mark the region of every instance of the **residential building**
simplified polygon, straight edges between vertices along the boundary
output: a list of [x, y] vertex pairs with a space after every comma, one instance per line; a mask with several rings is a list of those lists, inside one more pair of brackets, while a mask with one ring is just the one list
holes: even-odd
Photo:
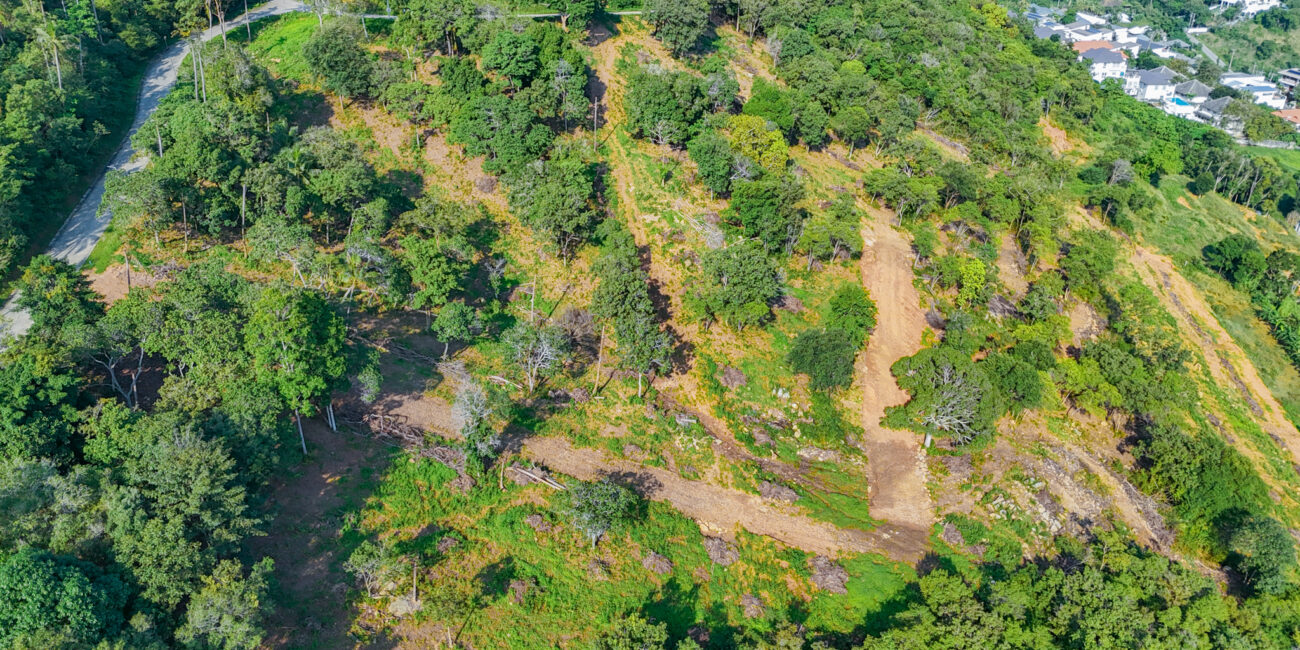
[[1211, 86], [1194, 79], [1175, 85], [1175, 95], [1190, 104], [1199, 104], [1207, 101], [1212, 90]]
[[1077, 19], [1081, 21], [1086, 22], [1092, 25], [1104, 25], [1108, 22], [1106, 18], [1097, 15], [1082, 11], [1078, 11], [1076, 14]]
[[1240, 136], [1242, 127], [1240, 119], [1225, 115], [1225, 111], [1234, 99], [1230, 97], [1223, 97], [1209, 100], [1199, 105], [1194, 116], [1200, 121], [1217, 126], [1233, 135]]
[[1146, 70], [1130, 70], [1125, 76], [1125, 92], [1141, 101], [1156, 103], [1170, 99], [1174, 96], [1174, 92], [1176, 72], [1163, 65], [1157, 68]]
[[1240, 15], [1247, 17], [1251, 17], [1257, 14], [1282, 5], [1281, 0], [1221, 0], [1221, 5], [1235, 6], [1240, 8]]
[[1127, 70], [1127, 58], [1121, 53], [1111, 49], [1098, 47], [1091, 49], [1079, 55], [1079, 60], [1088, 62], [1091, 76], [1098, 83], [1111, 78], [1123, 79]]
[[1286, 109], [1274, 111], [1273, 114], [1290, 123], [1298, 130], [1300, 130], [1300, 108], [1293, 108], [1289, 109]]
[[1220, 76], [1220, 83], [1241, 93], [1246, 97], [1254, 102], [1276, 110], [1281, 109], [1285, 106], [1286, 98], [1284, 94], [1264, 76], [1244, 73], [1228, 73]]
[[1293, 95], [1297, 85], [1300, 85], [1300, 69], [1293, 68], [1279, 71], [1277, 80], [1279, 85], [1287, 95]]

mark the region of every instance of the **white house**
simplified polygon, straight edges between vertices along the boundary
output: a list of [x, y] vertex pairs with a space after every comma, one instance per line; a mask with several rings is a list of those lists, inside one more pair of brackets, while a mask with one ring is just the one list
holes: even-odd
[[1123, 54], [1115, 50], [1097, 47], [1089, 50], [1079, 55], [1079, 60], [1088, 62], [1091, 76], [1098, 83], [1111, 78], [1123, 78], [1127, 69], [1127, 60]]
[[1246, 17], [1250, 17], [1281, 5], [1280, 0], [1221, 0], [1221, 5], [1234, 6], [1240, 7], [1240, 14]]
[[1175, 91], [1174, 79], [1177, 73], [1163, 65], [1157, 68], [1146, 70], [1131, 70], [1125, 76], [1125, 92], [1141, 101], [1156, 103], [1173, 98]]
[[1103, 25], [1108, 22], [1106, 18], [1097, 15], [1082, 11], [1076, 12], [1076, 17], [1079, 21], [1083, 21], [1093, 25]]
[[1223, 85], [1238, 91], [1249, 98], [1255, 103], [1260, 104], [1275, 110], [1281, 109], [1285, 106], [1286, 98], [1282, 92], [1264, 76], [1241, 73], [1228, 73], [1220, 76], [1220, 81]]

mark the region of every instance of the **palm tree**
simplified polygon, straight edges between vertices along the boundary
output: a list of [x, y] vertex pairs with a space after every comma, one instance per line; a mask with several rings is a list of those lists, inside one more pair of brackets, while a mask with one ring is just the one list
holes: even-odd
[[63, 41], [54, 28], [53, 24], [47, 22], [42, 25], [34, 28], [36, 40], [42, 51], [47, 47], [52, 51], [56, 74], [57, 84], [60, 91], [63, 90], [61, 67], [61, 61], [59, 52], [63, 45]]

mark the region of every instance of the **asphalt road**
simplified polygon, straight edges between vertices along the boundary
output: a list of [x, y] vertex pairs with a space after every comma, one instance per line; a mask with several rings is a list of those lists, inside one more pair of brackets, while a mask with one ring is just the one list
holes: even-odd
[[[148, 156], [136, 157], [130, 143], [131, 138], [157, 108], [160, 102], [177, 83], [180, 66], [189, 51], [189, 42], [180, 41], [167, 48], [152, 61], [145, 72], [133, 123], [110, 162], [87, 191], [53, 239], [46, 252], [57, 259], [78, 267], [85, 262], [111, 221], [111, 212], [98, 213], [105, 189], [106, 174], [111, 170], [135, 171], [144, 167]], [[227, 22], [226, 29], [228, 33], [248, 22], [263, 18], [308, 9], [299, 0], [271, 0], [244, 15]], [[20, 336], [31, 327], [29, 315], [16, 308], [16, 293], [0, 310], [0, 330], [4, 335]], [[207, 41], [221, 36], [221, 26], [203, 31], [202, 40]]]

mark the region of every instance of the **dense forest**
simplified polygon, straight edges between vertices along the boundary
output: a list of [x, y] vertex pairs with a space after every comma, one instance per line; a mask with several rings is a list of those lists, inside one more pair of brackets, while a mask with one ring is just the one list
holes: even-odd
[[[1241, 147], [1216, 128], [1177, 119], [1092, 79], [1068, 46], [1035, 38], [1011, 6], [920, 0], [878, 2], [647, 2], [639, 16], [615, 16], [594, 2], [550, 2], [559, 21], [466, 0], [396, 0], [375, 6], [315, 3], [202, 43], [190, 35], [245, 9], [197, 3], [32, 3], [2, 7], [5, 265], [14, 266], [57, 226], [68, 201], [125, 131], [141, 66], [173, 36], [193, 43], [178, 84], [133, 137], [141, 169], [108, 175], [103, 207], [114, 220], [85, 270], [36, 254], [11, 287], [33, 326], [0, 353], [0, 647], [135, 648], [345, 647], [387, 642], [459, 647], [701, 648], [1290, 647], [1300, 642], [1300, 465], [1293, 377], [1300, 361], [1295, 169]], [[912, 488], [922, 496], [901, 511], [887, 497]], [[871, 442], [893, 435], [901, 456]]]

